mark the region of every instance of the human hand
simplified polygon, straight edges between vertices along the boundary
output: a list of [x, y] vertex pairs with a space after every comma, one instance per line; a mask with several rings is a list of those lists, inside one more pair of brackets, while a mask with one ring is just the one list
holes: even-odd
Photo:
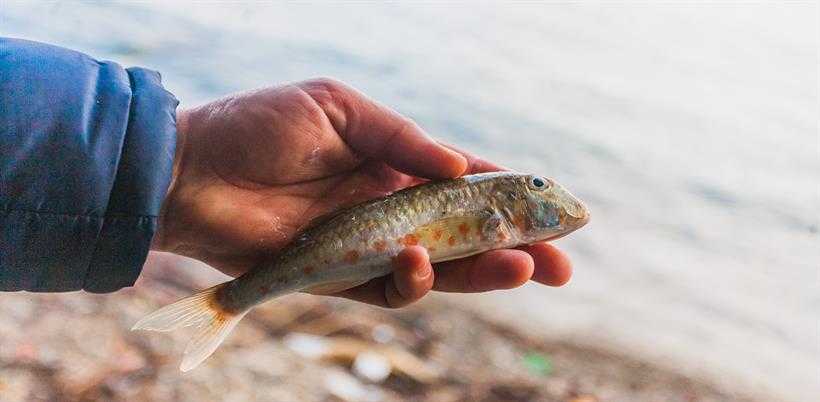
[[[347, 86], [333, 80], [319, 79], [232, 95], [220, 100], [178, 113], [178, 137], [172, 181], [162, 211], [152, 248], [196, 258], [234, 277], [270, 259], [313, 218], [428, 180], [501, 169], [493, 164], [436, 142], [424, 133], [415, 123]], [[540, 243], [512, 250], [493, 250], [473, 257], [431, 265], [425, 248], [409, 246], [395, 260], [394, 274], [339, 292], [334, 295], [387, 307], [401, 307], [419, 299], [432, 289], [449, 292], [479, 292], [517, 287], [530, 280], [558, 287], [568, 281], [572, 271], [568, 258], [551, 245]]]

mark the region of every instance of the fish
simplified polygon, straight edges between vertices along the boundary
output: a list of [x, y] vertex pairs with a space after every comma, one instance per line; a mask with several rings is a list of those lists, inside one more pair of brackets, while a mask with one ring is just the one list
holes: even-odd
[[344, 209], [309, 224], [273, 258], [232, 280], [212, 287], [159, 309], [137, 322], [131, 330], [172, 331], [183, 327], [196, 326], [196, 332], [186, 347], [180, 367], [183, 372], [193, 369], [213, 353], [243, 317], [255, 306], [280, 296], [296, 292], [328, 294], [351, 288], [392, 271], [392, 261], [405, 247], [419, 245], [426, 248], [432, 264], [466, 257], [494, 249], [509, 248], [536, 242], [553, 240], [566, 235], [585, 225], [590, 219], [589, 209], [582, 202], [554, 180], [542, 176], [513, 172], [489, 172], [436, 181], [431, 181]]

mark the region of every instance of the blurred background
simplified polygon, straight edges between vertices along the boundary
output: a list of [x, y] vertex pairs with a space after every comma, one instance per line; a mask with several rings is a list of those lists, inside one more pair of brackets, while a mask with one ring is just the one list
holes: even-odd
[[552, 176], [589, 204], [594, 220], [582, 230], [556, 243], [575, 259], [575, 276], [563, 289], [535, 286], [481, 295], [437, 295], [407, 310], [391, 312], [340, 301], [299, 295], [282, 299], [252, 316], [203, 367], [183, 376], [176, 370], [185, 335], [144, 336], [127, 332], [138, 317], [193, 288], [223, 280], [218, 275], [200, 275], [193, 261], [153, 254], [137, 287], [112, 296], [0, 294], [0, 401], [46, 399], [350, 401], [407, 400], [466, 401], [814, 400], [820, 393], [820, 186], [820, 138], [818, 132], [818, 55], [820, 20], [817, 3], [736, 5], [588, 6], [559, 4], [257, 3], [28, 3], [0, 0], [0, 34], [58, 44], [127, 65], [140, 65], [161, 71], [165, 86], [187, 107], [236, 91], [318, 76], [335, 76], [414, 119], [432, 135], [513, 168]]

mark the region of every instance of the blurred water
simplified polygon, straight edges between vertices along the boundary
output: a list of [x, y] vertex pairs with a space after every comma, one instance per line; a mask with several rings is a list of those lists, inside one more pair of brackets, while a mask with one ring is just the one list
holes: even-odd
[[161, 70], [167, 87], [189, 106], [232, 91], [321, 75], [338, 77], [410, 116], [435, 135], [514, 168], [553, 176], [590, 204], [594, 221], [582, 231], [558, 242], [577, 262], [573, 282], [561, 290], [530, 286], [516, 291], [455, 298], [545, 335], [605, 344], [661, 361], [685, 371], [805, 400], [820, 394], [820, 244], [818, 237], [820, 194], [820, 141], [818, 134], [818, 10], [817, 5], [765, 6], [465, 6], [358, 5], [348, 7], [262, 3], [249, 5], [71, 4], [0, 3], [0, 34], [57, 43], [102, 57]]

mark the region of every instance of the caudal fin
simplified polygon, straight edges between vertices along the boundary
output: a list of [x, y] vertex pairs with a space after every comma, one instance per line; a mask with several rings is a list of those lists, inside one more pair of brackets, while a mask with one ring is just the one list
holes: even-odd
[[180, 369], [184, 372], [193, 369], [213, 353], [248, 311], [233, 313], [220, 308], [215, 297], [218, 290], [226, 284], [220, 284], [166, 306], [144, 317], [133, 326], [131, 330], [170, 331], [189, 326], [196, 326], [196, 333], [186, 347]]

